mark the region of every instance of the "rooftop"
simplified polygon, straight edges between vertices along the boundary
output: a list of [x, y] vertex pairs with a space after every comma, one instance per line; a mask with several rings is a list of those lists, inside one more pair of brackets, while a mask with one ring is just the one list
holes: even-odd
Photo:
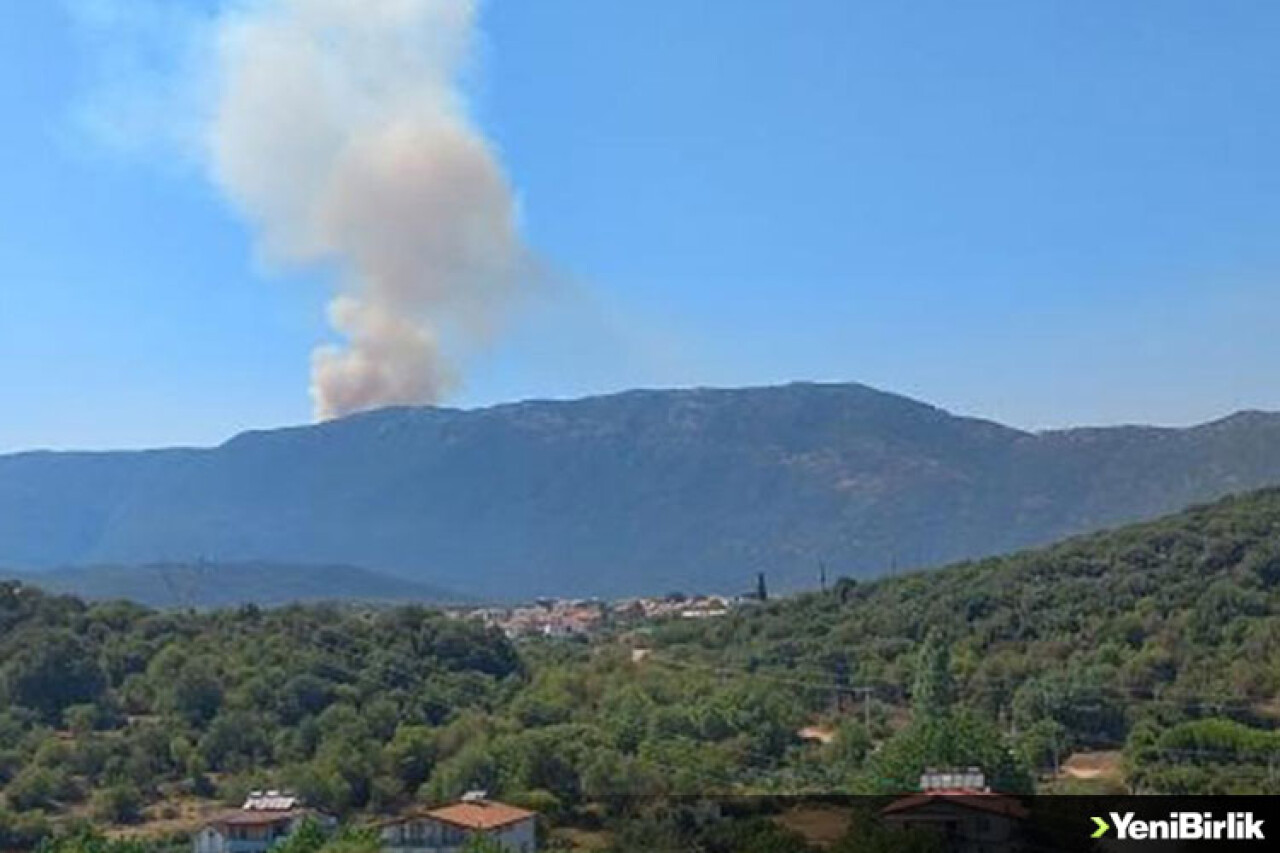
[[489, 800], [473, 799], [425, 812], [424, 816], [457, 826], [469, 829], [490, 830], [535, 817], [537, 813], [517, 807]]
[[986, 791], [957, 790], [953, 791], [936, 790], [930, 792], [910, 795], [895, 801], [882, 810], [884, 815], [899, 814], [935, 804], [948, 805], [996, 814], [1017, 819], [1025, 818], [1028, 814], [1026, 808], [1015, 798]]
[[247, 810], [242, 808], [224, 812], [216, 816], [209, 821], [209, 825], [236, 826], [266, 826], [288, 822], [304, 814], [309, 814], [308, 810], [298, 808], [287, 810]]

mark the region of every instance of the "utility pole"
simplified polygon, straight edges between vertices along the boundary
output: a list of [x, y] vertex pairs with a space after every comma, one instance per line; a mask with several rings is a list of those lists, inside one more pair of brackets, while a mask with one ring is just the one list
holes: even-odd
[[819, 559], [820, 581], [821, 592], [825, 593], [827, 589], [827, 576], [825, 562]]
[[845, 712], [847, 704], [846, 699], [851, 691], [849, 685], [849, 672], [848, 661], [842, 655], [835, 658], [832, 665], [833, 689], [832, 693], [833, 703], [836, 713], [841, 715]]

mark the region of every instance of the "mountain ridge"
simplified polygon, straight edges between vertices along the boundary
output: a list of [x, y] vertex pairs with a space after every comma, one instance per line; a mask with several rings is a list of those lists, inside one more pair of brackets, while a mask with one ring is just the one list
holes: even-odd
[[14, 580], [58, 594], [70, 594], [89, 601], [126, 600], [154, 608], [215, 608], [252, 604], [271, 607], [300, 602], [356, 601], [374, 603], [405, 602], [444, 604], [466, 603], [459, 596], [435, 586], [346, 565], [296, 565], [277, 563], [210, 563], [176, 564], [154, 563], [128, 566], [100, 565], [55, 568], [39, 573], [19, 573], [0, 570], [0, 580]]
[[215, 447], [113, 452], [41, 452], [0, 456], [0, 563], [30, 570], [63, 565], [199, 560], [353, 564], [431, 583], [477, 598], [743, 589], [762, 570], [782, 589], [814, 585], [819, 560], [833, 571], [859, 576], [1001, 553], [1181, 509], [1231, 492], [1280, 483], [1280, 414], [1243, 412], [1193, 427], [1091, 427], [1029, 432], [853, 383], [795, 383], [744, 389], [642, 389], [576, 400], [527, 401], [480, 408], [402, 407], [368, 412], [321, 424], [242, 433]]

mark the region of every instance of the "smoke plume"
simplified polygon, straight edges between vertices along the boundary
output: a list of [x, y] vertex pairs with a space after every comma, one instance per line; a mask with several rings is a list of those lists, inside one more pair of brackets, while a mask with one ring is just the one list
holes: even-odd
[[204, 138], [213, 180], [256, 228], [268, 257], [293, 263], [334, 265], [340, 272], [340, 291], [329, 305], [329, 321], [345, 342], [313, 352], [311, 389], [317, 417], [326, 418], [384, 405], [435, 402], [459, 381], [453, 355], [489, 338], [519, 290], [528, 262], [519, 234], [513, 191], [493, 150], [470, 119], [460, 89], [475, 39], [477, 4], [474, 0], [254, 0], [234, 7], [216, 21], [215, 99]]

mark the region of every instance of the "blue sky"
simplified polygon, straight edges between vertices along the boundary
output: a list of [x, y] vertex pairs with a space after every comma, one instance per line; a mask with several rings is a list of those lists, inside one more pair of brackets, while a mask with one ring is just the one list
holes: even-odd
[[[1123, 422], [1193, 423], [1243, 408], [1280, 409], [1280, 51], [1280, 5], [1269, 2], [864, 2], [489, 0], [482, 16], [484, 37], [472, 106], [519, 190], [528, 240], [566, 283], [528, 303], [497, 346], [470, 361], [459, 405], [650, 386], [760, 384], [802, 379], [859, 381], [1024, 427]], [[239, 430], [307, 421], [308, 353], [330, 335], [322, 315], [330, 284], [324, 271], [269, 269], [256, 258], [251, 234], [196, 169], [159, 149], [124, 152], [101, 143], [77, 121], [103, 70], [100, 56], [58, 3], [20, 3], [7, 10], [0, 43], [0, 450], [216, 443]]]

